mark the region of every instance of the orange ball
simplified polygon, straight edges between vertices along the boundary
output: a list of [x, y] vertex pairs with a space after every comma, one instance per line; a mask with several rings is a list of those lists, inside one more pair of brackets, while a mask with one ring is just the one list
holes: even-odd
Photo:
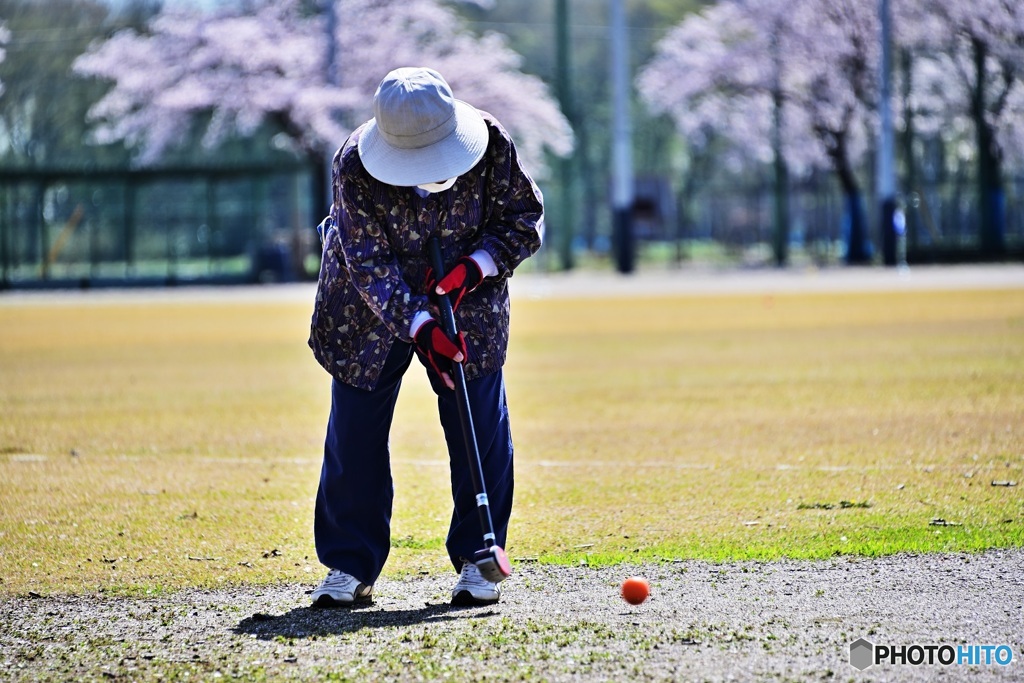
[[633, 605], [638, 605], [644, 602], [650, 594], [650, 587], [648, 581], [641, 577], [629, 577], [623, 581], [621, 588], [621, 594], [624, 600]]

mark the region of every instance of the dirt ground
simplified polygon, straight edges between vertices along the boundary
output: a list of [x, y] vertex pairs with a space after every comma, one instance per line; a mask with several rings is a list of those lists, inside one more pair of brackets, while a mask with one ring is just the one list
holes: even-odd
[[[1024, 677], [1024, 550], [993, 550], [980, 555], [941, 555], [713, 564], [695, 561], [596, 569], [519, 563], [498, 607], [453, 609], [446, 604], [454, 575], [379, 581], [373, 605], [356, 609], [313, 609], [307, 605], [312, 584], [181, 592], [148, 598], [28, 596], [0, 597], [0, 680], [536, 680], [555, 681], [702, 680], [715, 681], [781, 680], [1018, 681]], [[861, 637], [879, 645], [1008, 645], [1013, 651], [1009, 665], [874, 665], [860, 672], [849, 664], [849, 645]], [[641, 606], [630, 606], [617, 595], [622, 578], [636, 574], [651, 580], [652, 596]]]

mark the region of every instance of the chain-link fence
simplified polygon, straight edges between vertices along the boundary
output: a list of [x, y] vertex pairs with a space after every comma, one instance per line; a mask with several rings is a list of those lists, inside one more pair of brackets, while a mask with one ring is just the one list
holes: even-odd
[[[640, 247], [641, 259], [702, 260], [727, 265], [765, 265], [774, 264], [776, 193], [770, 182], [726, 187], [704, 187], [689, 197], [674, 195], [661, 184], [656, 191], [639, 192], [639, 208], [634, 217], [635, 235]], [[898, 197], [905, 228], [904, 255], [910, 263], [947, 262], [1024, 258], [1024, 175], [1006, 179], [1003, 193], [992, 200], [998, 202], [1003, 254], [991, 254], [983, 250], [977, 186], [970, 178], [921, 183]], [[785, 198], [788, 218], [788, 260], [790, 264], [838, 265], [844, 261], [851, 219], [850, 199], [844, 196], [834, 178], [822, 177], [789, 185]], [[865, 191], [857, 199], [858, 209], [866, 222], [874, 262], [882, 262], [881, 214], [872, 191]], [[649, 180], [645, 186], [638, 183], [638, 189], [653, 186]]]
[[[312, 178], [308, 168], [269, 168], [95, 172], [0, 172], [0, 289], [284, 281], [314, 277], [319, 266], [319, 246], [313, 227], [321, 217], [312, 215]], [[646, 179], [634, 222], [641, 262], [709, 261], [722, 265], [756, 266], [773, 264], [775, 193], [769, 184], [729, 188], [706, 188], [688, 198], [675, 195], [668, 180]], [[976, 188], [968, 182], [947, 182], [922, 185], [900, 197], [906, 216], [906, 256], [909, 263], [971, 261], [980, 257], [980, 223]], [[788, 260], [791, 265], [833, 265], [843, 263], [849, 219], [848, 203], [833, 180], [793, 183], [787, 195], [789, 223]], [[1024, 175], [1006, 181], [1003, 203], [1005, 258], [1024, 259], [1024, 179]], [[881, 241], [873, 196], [867, 193], [860, 198], [877, 262]]]
[[239, 282], [305, 278], [313, 242], [310, 174], [303, 168], [194, 169], [108, 172], [0, 171], [0, 288]]

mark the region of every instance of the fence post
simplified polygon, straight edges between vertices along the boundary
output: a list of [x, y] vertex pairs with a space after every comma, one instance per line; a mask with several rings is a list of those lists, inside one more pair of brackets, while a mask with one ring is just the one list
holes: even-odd
[[630, 112], [630, 57], [624, 0], [610, 0], [610, 16], [609, 20], [613, 121], [612, 161], [612, 241], [618, 272], [625, 274], [632, 273], [635, 267], [633, 224], [634, 184], [632, 150], [632, 126]]
[[49, 280], [49, 265], [46, 258], [49, 248], [48, 232], [46, 226], [44, 211], [46, 184], [44, 180], [36, 184], [35, 216], [39, 232], [38, 236], [39, 242], [39, 261], [41, 280]]
[[0, 290], [4, 290], [10, 287], [9, 274], [9, 251], [8, 236], [9, 212], [8, 214], [10, 187], [4, 187], [0, 199], [0, 265]]
[[135, 220], [135, 181], [130, 175], [126, 180], [125, 184], [124, 207], [124, 223], [123, 227], [124, 247], [125, 278], [131, 277], [134, 270], [133, 258], [134, 244]]
[[206, 193], [206, 228], [205, 241], [207, 264], [207, 274], [213, 275], [215, 270], [213, 254], [213, 237], [217, 230], [216, 194], [217, 190], [216, 178], [207, 178]]

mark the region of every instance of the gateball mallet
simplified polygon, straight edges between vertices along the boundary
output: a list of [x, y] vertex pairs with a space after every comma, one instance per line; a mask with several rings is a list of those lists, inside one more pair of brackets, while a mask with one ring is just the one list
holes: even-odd
[[[465, 377], [462, 364], [453, 362], [452, 369], [458, 411], [467, 452], [480, 521], [483, 532], [484, 548], [475, 552], [473, 561], [484, 578], [493, 583], [499, 583], [511, 575], [512, 569], [506, 553], [496, 542], [486, 489], [482, 464], [474, 429]], [[448, 295], [437, 296], [443, 331], [452, 339], [456, 339], [458, 335], [453, 309]], [[444, 275], [444, 261], [439, 239], [435, 236], [428, 239], [428, 251], [431, 265], [439, 281]]]

